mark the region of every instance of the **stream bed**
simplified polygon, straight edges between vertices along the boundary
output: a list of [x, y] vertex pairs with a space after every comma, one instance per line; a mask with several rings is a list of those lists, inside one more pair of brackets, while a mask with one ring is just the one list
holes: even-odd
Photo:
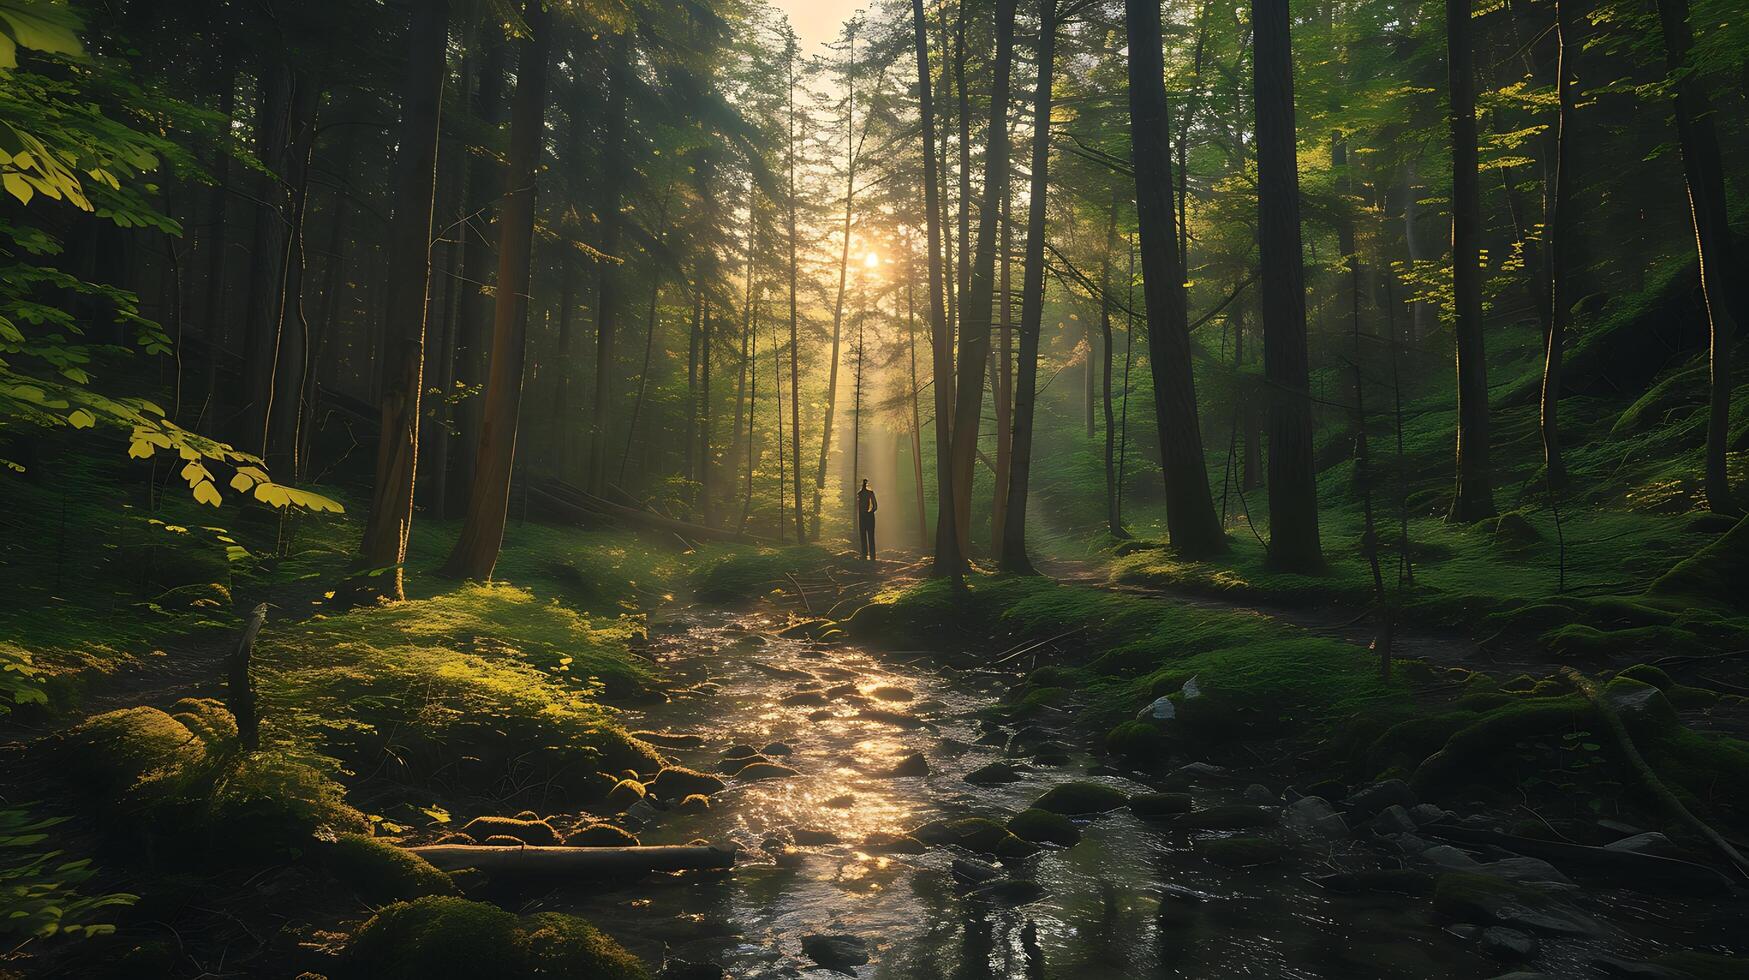
[[[654, 617], [649, 649], [674, 684], [668, 701], [624, 713], [627, 728], [698, 734], [702, 748], [662, 750], [681, 765], [715, 772], [730, 746], [777, 747], [772, 759], [799, 771], [794, 777], [728, 784], [702, 813], [661, 812], [639, 831], [645, 844], [734, 843], [743, 848], [732, 873], [657, 876], [632, 882], [562, 888], [536, 897], [529, 906], [583, 914], [653, 964], [669, 959], [721, 964], [733, 977], [832, 977], [802, 950], [805, 935], [855, 936], [864, 943], [871, 962], [854, 970], [861, 978], [1093, 978], [1098, 977], [1489, 978], [1515, 969], [1482, 955], [1474, 930], [1449, 929], [1424, 897], [1333, 894], [1308, 879], [1332, 872], [1402, 865], [1358, 836], [1297, 844], [1280, 864], [1234, 870], [1214, 866], [1195, 851], [1195, 837], [1221, 834], [1143, 821], [1125, 809], [1081, 821], [1082, 842], [1009, 866], [1011, 877], [1038, 884], [1036, 900], [1017, 904], [970, 899], [950, 869], [956, 852], [937, 846], [922, 854], [873, 854], [862, 845], [873, 834], [901, 834], [930, 821], [974, 815], [1005, 821], [1057, 783], [1087, 779], [1138, 794], [1155, 788], [1099, 766], [1068, 729], [1043, 734], [1066, 744], [1068, 760], [1057, 765], [1035, 764], [997, 741], [977, 713], [1005, 693], [1010, 677], [938, 667], [930, 660], [774, 636], [779, 614], [687, 606]], [[1640, 961], [1722, 929], [1720, 909], [1627, 892], [1586, 890], [1580, 902], [1606, 926], [1599, 936], [1541, 936], [1539, 959], [1524, 968], [1559, 976], [1593, 976], [1598, 956]], [[974, 787], [963, 775], [1004, 758], [1027, 765], [1020, 782]], [[1243, 784], [1191, 787], [1197, 808], [1241, 801]], [[923, 753], [931, 771], [922, 777], [885, 774], [912, 752]]]

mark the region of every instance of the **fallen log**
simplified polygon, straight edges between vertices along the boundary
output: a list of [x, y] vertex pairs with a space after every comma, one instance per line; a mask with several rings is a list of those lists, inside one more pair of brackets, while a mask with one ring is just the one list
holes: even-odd
[[598, 876], [605, 877], [676, 871], [729, 869], [734, 866], [735, 848], [699, 845], [607, 847], [549, 846], [441, 845], [413, 846], [409, 850], [442, 870], [451, 871], [466, 868], [478, 869], [489, 874], [520, 875]]

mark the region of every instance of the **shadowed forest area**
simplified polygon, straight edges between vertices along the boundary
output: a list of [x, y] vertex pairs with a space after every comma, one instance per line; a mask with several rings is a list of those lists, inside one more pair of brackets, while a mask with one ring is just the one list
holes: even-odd
[[[1725, 0], [821, 0], [0, 0], [0, 980], [19, 978], [1026, 978], [1749, 978], [1749, 356], [1731, 356], [1749, 305], [1749, 4]], [[843, 23], [827, 41], [797, 33], [828, 7]]]

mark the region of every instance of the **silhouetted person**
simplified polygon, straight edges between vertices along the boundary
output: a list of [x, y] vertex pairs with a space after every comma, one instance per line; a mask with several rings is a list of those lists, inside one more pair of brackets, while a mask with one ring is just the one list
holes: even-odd
[[874, 537], [875, 533], [875, 514], [878, 509], [878, 503], [875, 493], [868, 486], [866, 478], [856, 496], [861, 555], [863, 559], [873, 561], [875, 557]]

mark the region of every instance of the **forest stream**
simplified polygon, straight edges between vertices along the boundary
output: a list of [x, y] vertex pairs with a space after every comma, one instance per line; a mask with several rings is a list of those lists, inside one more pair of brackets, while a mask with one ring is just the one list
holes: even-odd
[[[1321, 876], [1403, 866], [1360, 836], [1324, 837], [1273, 827], [1260, 832], [1289, 844], [1287, 859], [1261, 867], [1222, 869], [1198, 853], [1198, 840], [1230, 836], [1231, 831], [1188, 831], [1140, 819], [1127, 809], [1077, 819], [1082, 841], [1010, 864], [993, 887], [963, 880], [989, 867], [954, 847], [930, 847], [923, 853], [884, 853], [880, 835], [902, 835], [933, 821], [985, 816], [1001, 820], [1026, 808], [1050, 787], [1074, 780], [1098, 782], [1132, 795], [1158, 788], [1096, 763], [1067, 724], [1042, 717], [1018, 728], [982, 722], [978, 710], [996, 702], [1012, 678], [994, 671], [939, 668], [911, 656], [773, 635], [782, 624], [770, 610], [737, 612], [687, 604], [654, 616], [649, 651], [675, 682], [668, 701], [625, 714], [627, 728], [697, 734], [703, 746], [664, 750], [685, 766], [723, 772], [725, 755], [756, 749], [799, 774], [748, 782], [733, 778], [704, 813], [655, 812], [640, 830], [644, 844], [679, 844], [700, 838], [741, 847], [733, 872], [674, 875], [612, 885], [559, 888], [532, 904], [586, 916], [650, 961], [718, 962], [737, 978], [826, 975], [814, 957], [820, 937], [856, 937], [837, 952], [871, 959], [853, 973], [864, 978], [1128, 977], [1473, 978], [1496, 976], [1506, 968], [1478, 953], [1472, 926], [1444, 927], [1426, 901], [1388, 894], [1342, 895], [1312, 881]], [[1559, 921], [1539, 937], [1544, 970], [1578, 976], [1601, 957], [1642, 960], [1719, 920], [1720, 908], [1623, 891], [1568, 888]], [[1199, 811], [1224, 804], [1278, 806], [1283, 801], [1239, 776], [1210, 770], [1189, 790]], [[1002, 785], [971, 785], [964, 775], [1004, 758], [1019, 764], [1020, 780]], [[915, 752], [927, 759], [927, 776], [892, 776], [892, 770]]]

